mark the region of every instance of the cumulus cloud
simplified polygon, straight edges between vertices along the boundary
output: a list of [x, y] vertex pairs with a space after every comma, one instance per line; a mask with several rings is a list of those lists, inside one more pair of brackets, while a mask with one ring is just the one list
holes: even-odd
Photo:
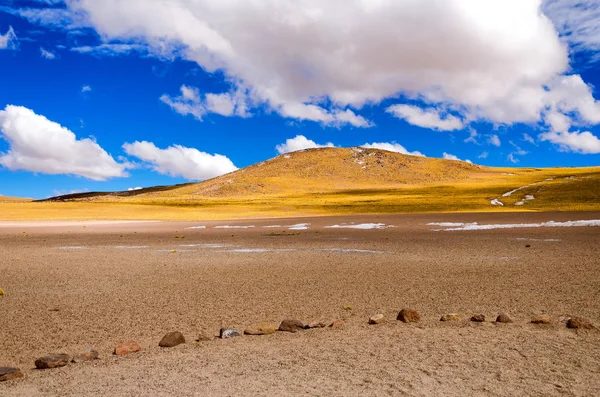
[[498, 147], [501, 146], [501, 142], [498, 136], [499, 135], [494, 134], [489, 137], [488, 142], [490, 144]]
[[[358, 112], [365, 104], [378, 103], [387, 98], [406, 97], [422, 101], [427, 105], [409, 119], [430, 118], [423, 125], [446, 130], [459, 129], [463, 124], [478, 120], [502, 124], [540, 121], [549, 102], [549, 84], [569, 71], [568, 49], [559, 38], [552, 21], [541, 12], [541, 0], [446, 0], [349, 1], [287, 0], [268, 2], [189, 0], [167, 2], [160, 0], [133, 0], [125, 2], [110, 0], [73, 0], [68, 3], [71, 12], [84, 18], [106, 41], [119, 40], [160, 48], [168, 43], [178, 43], [182, 57], [195, 62], [209, 72], [220, 70], [239, 88], [252, 91], [260, 101], [287, 117], [317, 121], [325, 124], [346, 123], [362, 127], [371, 125]], [[443, 117], [432, 109], [450, 109], [455, 116]]]
[[46, 59], [53, 60], [57, 58], [56, 54], [53, 53], [41, 47], [40, 48], [40, 56]]
[[444, 152], [443, 154], [443, 158], [447, 160], [460, 161], [466, 162], [467, 163], [472, 164], [472, 161], [468, 160], [463, 160], [456, 156], [456, 155]]
[[336, 146], [331, 142], [324, 144], [319, 144], [313, 141], [308, 139], [302, 135], [298, 135], [293, 138], [287, 139], [285, 143], [280, 144], [275, 147], [279, 154], [287, 153], [307, 149], [315, 148], [330, 147]]
[[405, 147], [395, 142], [390, 143], [388, 142], [376, 142], [372, 143], [365, 143], [360, 147], [378, 149], [390, 151], [408, 155], [427, 157], [419, 151], [414, 151], [412, 152], [408, 151]]
[[202, 120], [203, 116], [209, 113], [215, 113], [224, 116], [234, 116], [245, 117], [249, 116], [248, 111], [248, 99], [245, 93], [240, 91], [217, 94], [209, 93], [202, 96], [197, 88], [184, 85], [180, 87], [180, 95], [175, 97], [164, 94], [160, 97], [160, 100], [171, 107], [174, 111], [182, 115], [193, 115], [197, 120]]
[[433, 108], [423, 109], [417, 106], [409, 105], [394, 105], [387, 108], [386, 111], [392, 114], [396, 117], [406, 120], [408, 123], [425, 128], [434, 129], [442, 131], [449, 131], [463, 129], [463, 122], [458, 118], [449, 114], [442, 116], [439, 111]]
[[83, 85], [81, 89], [81, 92], [84, 93], [92, 91], [92, 90], [91, 86], [87, 85]]
[[126, 143], [122, 146], [126, 153], [139, 159], [149, 164], [154, 171], [175, 177], [182, 177], [189, 180], [203, 180], [219, 176], [237, 170], [237, 168], [230, 159], [225, 156], [218, 154], [211, 154], [200, 151], [194, 148], [190, 148], [178, 145], [169, 146], [165, 149], [160, 149], [151, 142], [143, 141], [136, 141], [132, 143]]
[[18, 40], [16, 35], [12, 27], [9, 27], [8, 31], [4, 35], [0, 34], [0, 50], [5, 49], [16, 49], [18, 44]]
[[8, 152], [0, 154], [0, 165], [12, 170], [23, 170], [48, 174], [65, 174], [82, 176], [89, 179], [101, 181], [109, 178], [127, 176], [125, 169], [129, 166], [124, 163], [119, 163], [91, 138], [77, 139], [74, 133], [57, 123], [49, 120], [27, 108], [19, 106], [7, 105], [5, 109], [0, 111], [0, 130], [4, 139], [8, 142], [9, 148]]
[[596, 0], [545, 0], [543, 4], [543, 12], [550, 17], [561, 34], [562, 38], [572, 46], [577, 51], [600, 51], [600, 3]]
[[583, 154], [596, 154], [600, 153], [600, 139], [588, 131], [580, 132], [555, 132], [551, 131], [539, 135], [539, 138], [543, 141], [548, 141], [560, 146], [562, 150], [577, 152]]

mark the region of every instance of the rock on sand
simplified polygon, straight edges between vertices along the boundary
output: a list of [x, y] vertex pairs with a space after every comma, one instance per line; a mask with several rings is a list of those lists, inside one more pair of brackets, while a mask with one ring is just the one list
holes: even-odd
[[23, 375], [19, 368], [5, 367], [0, 367], [0, 382], [6, 381], [18, 378], [23, 377]]
[[91, 347], [86, 347], [81, 351], [73, 355], [72, 362], [77, 363], [99, 359], [99, 355], [98, 351], [97, 351]]
[[61, 353], [59, 354], [52, 354], [42, 357], [38, 358], [35, 362], [36, 368], [41, 369], [47, 369], [61, 367], [66, 366], [69, 362], [71, 358], [68, 354]]
[[253, 325], [249, 327], [244, 330], [244, 333], [248, 335], [266, 335], [275, 333], [277, 331], [277, 327], [275, 325], [267, 323], [262, 323], [254, 325]]
[[115, 355], [120, 355], [118, 356], [134, 353], [142, 350], [141, 346], [136, 342], [134, 341], [130, 341], [116, 346], [114, 352]]
[[344, 326], [345, 324], [345, 322], [343, 320], [339, 319], [338, 320], [334, 320], [329, 326], [329, 327], [334, 328], [340, 328]]
[[486, 315], [478, 313], [480, 314], [474, 314], [471, 318], [470, 320], [473, 322], [485, 322], [485, 316]]
[[278, 329], [279, 331], [288, 332], [294, 333], [299, 331], [305, 329], [304, 325], [301, 321], [293, 319], [286, 319], [281, 322]]
[[452, 313], [444, 315], [440, 318], [440, 321], [444, 322], [453, 321], [460, 321], [461, 319], [460, 315], [456, 313]]
[[587, 319], [582, 317], [571, 317], [567, 322], [567, 327], [573, 329], [586, 329], [590, 330], [594, 328], [593, 324]]
[[173, 347], [185, 343], [185, 339], [182, 333], [181, 333], [177, 331], [173, 331], [175, 332], [170, 332], [165, 335], [164, 336], [159, 343], [160, 348], [161, 347]]
[[369, 318], [369, 324], [380, 324], [385, 322], [386, 320], [383, 314], [376, 314]]
[[398, 313], [397, 320], [407, 323], [414, 322], [418, 322], [420, 319], [420, 315], [416, 310], [410, 309], [405, 309], [407, 308], [403, 309]]
[[537, 315], [532, 318], [531, 323], [536, 324], [548, 324], [552, 323], [552, 318], [550, 315], [544, 314], [540, 314], [542, 315]]
[[220, 331], [220, 338], [222, 339], [226, 339], [241, 336], [241, 333], [238, 331], [234, 329], [225, 328], [221, 328]]
[[508, 315], [504, 313], [501, 313], [497, 316], [496, 321], [498, 323], [512, 323], [513, 321]]

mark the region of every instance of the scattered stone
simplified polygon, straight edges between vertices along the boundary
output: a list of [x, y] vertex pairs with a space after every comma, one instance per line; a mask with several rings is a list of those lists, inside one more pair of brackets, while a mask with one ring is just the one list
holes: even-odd
[[41, 369], [47, 369], [61, 367], [66, 366], [69, 362], [71, 357], [67, 354], [62, 353], [60, 354], [52, 354], [36, 359], [35, 364], [36, 368]]
[[461, 319], [460, 315], [456, 313], [450, 313], [452, 314], [447, 314], [442, 316], [440, 319], [440, 321], [446, 322], [451, 321], [460, 321]]
[[220, 330], [220, 337], [221, 339], [225, 339], [235, 337], [241, 336], [240, 332], [234, 329], [222, 328]]
[[383, 314], [377, 314], [369, 318], [369, 324], [380, 324], [385, 322], [386, 320]]
[[397, 317], [397, 320], [402, 321], [406, 323], [414, 322], [418, 322], [420, 319], [420, 315], [416, 310], [410, 309], [402, 309], [399, 313]]
[[540, 314], [542, 315], [537, 315], [532, 318], [531, 323], [536, 324], [548, 324], [552, 323], [552, 318], [550, 315], [544, 314]]
[[586, 329], [590, 330], [594, 328], [593, 324], [587, 319], [582, 317], [571, 317], [567, 322], [567, 327], [573, 329]]
[[501, 313], [497, 316], [496, 321], [498, 323], [512, 323], [513, 321], [508, 315], [504, 313]]
[[277, 331], [277, 327], [275, 325], [267, 323], [259, 323], [261, 324], [254, 325], [249, 327], [244, 330], [244, 334], [251, 335], [266, 335], [275, 333]]
[[0, 296], [6, 295], [5, 294], [4, 290], [0, 288]]
[[288, 332], [294, 333], [304, 329], [305, 327], [303, 323], [301, 321], [293, 319], [286, 319], [281, 322], [278, 329], [279, 331]]
[[312, 322], [306, 325], [305, 324], [305, 329], [323, 328], [327, 326], [326, 322], [318, 321], [316, 322]]
[[99, 353], [92, 347], [88, 346], [81, 351], [75, 354], [72, 359], [72, 362], [77, 363], [88, 361], [96, 360], [99, 359]]
[[531, 246], [532, 245], [528, 244], [524, 246], [527, 248], [530, 248]]
[[470, 320], [473, 322], [485, 322], [485, 315], [483, 314], [474, 314], [471, 318]]
[[209, 341], [213, 339], [213, 337], [209, 335], [209, 334], [202, 330], [201, 329], [196, 339], [196, 341], [200, 342], [205, 341]]
[[185, 339], [182, 333], [181, 333], [177, 331], [173, 331], [175, 332], [170, 332], [165, 335], [161, 340], [159, 343], [160, 348], [161, 347], [173, 347], [185, 343]]
[[142, 349], [140, 345], [136, 342], [134, 341], [130, 341], [116, 346], [114, 352], [115, 355], [125, 355], [141, 351]]
[[23, 377], [23, 375], [19, 368], [5, 367], [0, 367], [0, 382], [6, 381]]
[[329, 327], [334, 328], [340, 328], [344, 326], [345, 326], [345, 322], [343, 320], [339, 319], [338, 320], [334, 320], [329, 326]]

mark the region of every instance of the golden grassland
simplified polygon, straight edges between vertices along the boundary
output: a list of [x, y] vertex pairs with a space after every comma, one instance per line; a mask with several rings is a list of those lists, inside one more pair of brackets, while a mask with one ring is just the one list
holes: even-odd
[[[570, 211], [600, 211], [600, 167], [535, 169], [483, 167], [462, 162], [418, 157], [371, 149], [327, 149], [310, 150], [284, 155], [205, 182], [108, 194], [86, 194], [66, 196], [55, 201], [33, 202], [0, 202], [0, 220], [82, 220], [86, 219], [201, 220], [361, 214], [394, 213], [444, 212]], [[490, 199], [499, 198], [506, 205], [502, 207], [490, 205]], [[528, 194], [536, 198], [521, 206], [515, 206]], [[523, 188], [507, 197], [501, 197], [504, 193], [519, 188]]]

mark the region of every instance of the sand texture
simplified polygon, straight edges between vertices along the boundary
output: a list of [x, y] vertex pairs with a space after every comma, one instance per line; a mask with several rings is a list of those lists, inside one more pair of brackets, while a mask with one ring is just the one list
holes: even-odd
[[[155, 396], [306, 395], [349, 396], [600, 396], [600, 333], [596, 330], [572, 330], [559, 320], [572, 316], [582, 316], [600, 326], [600, 226], [448, 231], [427, 223], [533, 223], [600, 219], [600, 213], [580, 213], [448, 214], [331, 217], [235, 221], [127, 223], [0, 224], [0, 286], [6, 294], [0, 297], [0, 366], [20, 367], [25, 377], [0, 384], [0, 396], [151, 395]], [[192, 343], [201, 330], [215, 337], [223, 326], [240, 330], [257, 323], [278, 323], [289, 317], [306, 322], [344, 319], [345, 326]], [[91, 344], [99, 351], [101, 359], [43, 371], [33, 369], [35, 359], [50, 353], [74, 353]], [[144, 350], [122, 357], [111, 355], [115, 345], [131, 340], [138, 341]], [[169, 331], [183, 332], [187, 343], [171, 348], [159, 348], [159, 341]], [[421, 322], [406, 324], [395, 320], [402, 307], [419, 310]], [[530, 325], [531, 317], [545, 313], [555, 320], [551, 325]], [[515, 322], [510, 324], [493, 324], [499, 312], [506, 312]], [[441, 315], [458, 312], [463, 320], [439, 322]], [[368, 325], [369, 317], [384, 313], [387, 323]], [[487, 322], [473, 323], [467, 319], [482, 312]], [[242, 228], [217, 228], [213, 226], [246, 226]], [[357, 227], [374, 223], [378, 228]]]

